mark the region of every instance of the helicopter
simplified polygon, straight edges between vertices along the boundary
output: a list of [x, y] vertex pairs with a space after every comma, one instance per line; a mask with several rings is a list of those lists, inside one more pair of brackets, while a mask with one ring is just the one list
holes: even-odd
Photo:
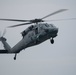
[[0, 20], [5, 21], [12, 21], [23, 22], [25, 23], [10, 26], [8, 26], [8, 28], [12, 28], [25, 25], [34, 24], [30, 26], [23, 31], [21, 32], [22, 36], [22, 38], [15, 46], [11, 48], [9, 44], [8, 44], [6, 40], [8, 40], [6, 38], [2, 36], [1, 38], [0, 36], [0, 40], [3, 44], [4, 48], [4, 50], [0, 50], [0, 54], [15, 54], [14, 59], [15, 61], [16, 59], [16, 57], [18, 53], [21, 53], [19, 52], [29, 47], [33, 46], [38, 45], [43, 42], [49, 39], [50, 39], [51, 44], [54, 44], [54, 38], [57, 36], [58, 32], [58, 28], [52, 24], [44, 23], [42, 23], [46, 21], [44, 19], [48, 17], [59, 13], [68, 10], [66, 9], [61, 9], [59, 10], [54, 12], [39, 19], [26, 20], [12, 19], [0, 19]]

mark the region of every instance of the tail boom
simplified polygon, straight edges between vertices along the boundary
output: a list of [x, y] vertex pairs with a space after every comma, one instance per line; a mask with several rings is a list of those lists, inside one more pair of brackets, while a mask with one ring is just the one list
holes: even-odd
[[9, 52], [6, 50], [0, 50], [0, 54], [7, 54]]

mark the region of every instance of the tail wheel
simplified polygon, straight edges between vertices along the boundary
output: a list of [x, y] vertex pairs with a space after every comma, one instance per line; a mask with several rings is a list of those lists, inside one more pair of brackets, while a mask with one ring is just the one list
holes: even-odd
[[16, 60], [17, 53], [16, 55], [15, 53], [14, 60]]

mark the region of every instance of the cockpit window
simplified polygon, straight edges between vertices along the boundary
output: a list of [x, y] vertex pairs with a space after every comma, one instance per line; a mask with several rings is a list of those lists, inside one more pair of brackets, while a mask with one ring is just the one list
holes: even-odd
[[49, 25], [47, 24], [44, 25], [47, 27], [49, 27]]
[[51, 26], [53, 27], [52, 23]]
[[52, 24], [49, 25], [52, 27], [54, 27], [54, 25]]

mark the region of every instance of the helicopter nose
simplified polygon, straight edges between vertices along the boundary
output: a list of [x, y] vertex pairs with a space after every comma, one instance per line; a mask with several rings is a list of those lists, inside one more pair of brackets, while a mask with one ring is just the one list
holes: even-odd
[[53, 34], [57, 34], [58, 32], [58, 28], [56, 27], [54, 28], [53, 28], [52, 32]]
[[59, 28], [55, 27], [52, 29], [45, 29], [45, 30], [47, 33], [51, 32], [49, 33], [53, 33], [57, 34], [58, 33], [58, 29]]
[[54, 30], [57, 34], [58, 32], [58, 28], [55, 28]]

